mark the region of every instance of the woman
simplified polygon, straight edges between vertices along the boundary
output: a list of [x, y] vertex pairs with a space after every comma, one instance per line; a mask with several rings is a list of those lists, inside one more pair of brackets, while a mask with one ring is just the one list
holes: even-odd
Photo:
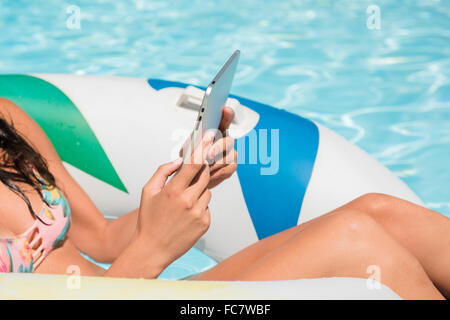
[[[139, 208], [113, 221], [107, 221], [98, 210], [88, 196], [66, 170], [47, 136], [33, 120], [11, 101], [0, 99], [0, 149], [1, 153], [0, 172], [0, 239], [0, 270], [6, 272], [66, 273], [67, 268], [72, 265], [79, 266], [82, 275], [118, 277], [136, 277], [155, 278], [173, 261], [190, 249], [209, 227], [210, 219], [208, 206], [211, 196], [210, 189], [229, 177], [236, 169], [236, 154], [231, 137], [224, 137], [212, 145], [212, 137], [205, 137], [199, 149], [202, 157], [216, 158], [216, 162], [210, 166], [201, 162], [183, 165], [177, 174], [167, 183], [168, 178], [181, 166], [180, 160], [161, 165], [143, 189]], [[370, 194], [359, 198], [325, 215], [262, 240], [226, 259], [210, 270], [190, 278], [198, 280], [279, 280], [341, 276], [367, 278], [367, 267], [375, 265], [381, 272], [381, 282], [388, 286], [403, 298], [440, 299], [450, 295], [450, 220], [439, 213], [387, 195]], [[232, 110], [225, 107], [220, 129], [225, 132], [233, 118]], [[106, 271], [83, 258], [79, 250], [100, 262], [112, 262], [111, 267]]]

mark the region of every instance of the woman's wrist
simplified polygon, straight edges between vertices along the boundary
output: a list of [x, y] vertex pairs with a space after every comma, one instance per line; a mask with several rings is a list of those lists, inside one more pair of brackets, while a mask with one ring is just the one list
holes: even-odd
[[141, 258], [142, 262], [153, 266], [159, 269], [164, 270], [172, 261], [171, 257], [167, 254], [167, 250], [160, 245], [159, 245], [157, 241], [150, 236], [141, 233], [137, 231], [136, 232], [132, 239], [133, 244], [140, 251], [145, 253]]
[[143, 278], [152, 279], [157, 278], [159, 275], [165, 268], [170, 263], [165, 256], [163, 250], [159, 249], [148, 237], [145, 237], [136, 232], [127, 247], [114, 262], [104, 275], [104, 276], [109, 277]]

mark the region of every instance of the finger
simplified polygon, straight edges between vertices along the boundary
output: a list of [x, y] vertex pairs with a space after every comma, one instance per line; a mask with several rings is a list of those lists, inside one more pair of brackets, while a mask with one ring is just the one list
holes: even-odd
[[187, 191], [193, 198], [198, 199], [205, 190], [210, 180], [210, 170], [209, 166], [204, 165], [201, 170], [196, 176], [193, 180], [191, 184], [188, 188]]
[[219, 130], [223, 133], [221, 134], [225, 135], [227, 129], [228, 129], [234, 118], [234, 110], [229, 107], [224, 106], [222, 110], [222, 116], [221, 121], [219, 125]]
[[204, 165], [206, 156], [209, 149], [210, 148], [214, 138], [214, 132], [206, 132], [201, 142], [194, 150], [190, 158], [190, 161], [184, 163], [177, 175], [169, 182], [172, 183], [178, 184], [184, 188], [188, 187], [197, 174]]
[[[202, 204], [200, 208], [200, 203], [197, 210], [201, 212], [200, 220], [204, 226], [206, 228], [202, 231], [205, 232], [209, 229], [211, 222], [211, 217], [210, 210], [207, 204], [206, 203], [206, 208], [204, 203], [208, 200], [205, 194], [205, 201], [203, 202], [202, 200]], [[209, 191], [208, 188], [205, 192]]]
[[232, 164], [222, 168], [217, 169], [214, 173], [211, 173], [211, 174], [210, 182], [206, 188], [211, 189], [215, 187], [224, 181], [232, 176], [236, 170], [237, 167], [236, 164]]
[[211, 176], [213, 176], [217, 170], [230, 165], [233, 164], [235, 164], [237, 160], [237, 152], [233, 149], [228, 152], [225, 157], [220, 159], [221, 160], [214, 163], [214, 164], [210, 166], [210, 172]]
[[214, 130], [208, 130], [202, 134], [202, 138], [201, 143], [197, 143], [198, 145], [194, 147], [194, 148], [190, 156], [191, 157], [185, 158], [184, 163], [191, 164], [195, 164], [204, 165], [207, 154], [213, 143], [215, 138], [215, 134]]
[[230, 150], [234, 150], [235, 139], [231, 137], [225, 137], [213, 144], [208, 152], [208, 156], [207, 158], [209, 163], [216, 163], [225, 164], [229, 162], [225, 161], [224, 161], [226, 156], [232, 151]]
[[144, 188], [152, 195], [159, 193], [163, 188], [169, 176], [173, 174], [180, 166], [182, 163], [182, 158], [178, 158], [178, 159], [162, 165], [157, 169], [153, 175], [146, 184]]
[[209, 189], [205, 189], [198, 199], [196, 206], [202, 210], [208, 209], [208, 206], [212, 197], [212, 194], [210, 190]]
[[228, 178], [235, 172], [237, 168], [237, 164], [230, 164], [218, 168], [213, 171], [210, 171], [210, 182], [215, 181], [222, 181]]
[[183, 157], [185, 149], [186, 151], [189, 144], [190, 143], [194, 132], [191, 132], [191, 133], [188, 138], [187, 138], [183, 144], [183, 145], [179, 152], [179, 156], [182, 157]]

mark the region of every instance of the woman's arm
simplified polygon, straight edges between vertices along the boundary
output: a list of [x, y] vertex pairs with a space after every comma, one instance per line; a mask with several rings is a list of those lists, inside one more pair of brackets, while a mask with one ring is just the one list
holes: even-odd
[[[9, 100], [0, 98], [0, 110], [5, 118], [14, 124], [15, 129], [46, 159], [50, 171], [54, 176], [57, 184], [69, 202], [72, 214], [71, 226], [68, 233], [68, 237], [78, 249], [99, 262], [113, 262], [129, 244], [135, 233], [138, 216], [138, 208], [114, 220], [107, 221], [87, 194], [65, 168], [59, 156], [45, 133], [36, 122], [19, 107]], [[211, 176], [209, 188], [213, 187], [231, 175], [236, 170], [235, 163], [215, 164], [211, 167]], [[220, 127], [221, 131], [225, 131], [231, 123], [234, 115], [231, 109], [225, 107]], [[228, 149], [224, 158], [236, 159], [234, 148], [225, 148]], [[212, 149], [217, 152], [222, 151], [223, 138], [214, 144]]]
[[201, 163], [195, 163], [194, 159], [199, 159], [195, 154], [202, 154], [201, 160], [205, 158], [213, 139], [213, 135], [206, 134], [200, 146], [196, 148], [189, 164], [184, 164], [179, 172], [166, 184], [167, 178], [176, 171], [182, 163], [182, 158], [160, 166], [155, 173], [143, 188], [137, 218], [136, 230], [133, 239], [104, 275], [108, 276], [156, 278], [167, 266], [190, 249], [207, 230], [210, 223], [210, 214], [208, 206], [211, 198], [211, 192], [207, 187], [210, 182], [210, 167], [202, 161]]
[[115, 260], [108, 270], [102, 276], [109, 277], [139, 278], [156, 279], [163, 270], [164, 270], [165, 266], [164, 256], [159, 252], [157, 247], [145, 240], [145, 238], [135, 234], [127, 246]]
[[0, 98], [0, 110], [5, 120], [13, 123], [14, 127], [42, 156], [47, 161], [50, 172], [54, 175], [57, 186], [61, 189], [68, 201], [70, 206], [72, 215], [71, 226], [68, 233], [68, 237], [78, 249], [100, 262], [112, 262], [129, 243], [134, 233], [136, 226], [137, 209], [113, 221], [109, 221], [103, 217], [101, 213], [86, 193], [67, 171], [48, 137], [38, 124], [19, 107], [9, 100]]

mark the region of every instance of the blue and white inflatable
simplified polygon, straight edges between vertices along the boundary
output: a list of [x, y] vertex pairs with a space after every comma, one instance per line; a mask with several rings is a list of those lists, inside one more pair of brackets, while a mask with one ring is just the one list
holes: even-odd
[[[212, 223], [210, 230], [202, 239], [198, 246], [216, 259], [223, 259], [254, 242], [324, 214], [366, 193], [377, 192], [389, 194], [420, 204], [421, 200], [399, 179], [386, 168], [368, 154], [325, 127], [310, 120], [279, 109], [237, 96], [231, 96], [227, 103], [235, 110], [236, 118], [230, 129], [232, 135], [237, 139], [236, 146], [239, 156], [237, 174], [228, 182], [214, 190], [214, 198], [211, 203]], [[185, 84], [155, 79], [151, 79], [147, 81], [155, 91], [155, 98], [163, 99], [169, 95], [174, 101], [160, 104], [174, 107], [173, 114], [180, 113], [181, 119], [177, 126], [186, 128], [186, 133], [190, 132], [196, 112], [192, 112], [189, 116], [175, 109], [184, 107], [174, 103], [187, 100], [182, 95], [196, 96], [199, 105], [203, 91], [197, 94], [192, 87]], [[233, 229], [233, 237], [229, 237], [229, 231]]]
[[[327, 128], [310, 120], [279, 109], [237, 96], [230, 96], [226, 104], [235, 110], [235, 119], [230, 128], [230, 135], [236, 138], [236, 146], [239, 156], [237, 173], [213, 190], [213, 197], [210, 204], [211, 227], [196, 245], [197, 249], [219, 261], [261, 239], [319, 216], [366, 193], [377, 192], [389, 194], [420, 204], [421, 200], [400, 180], [381, 164], [362, 150]], [[133, 210], [138, 206], [142, 188], [160, 164], [177, 157], [180, 147], [193, 128], [203, 93], [202, 88], [165, 80], [91, 76], [55, 75], [0, 75], [0, 95], [14, 101], [39, 123], [54, 144], [66, 167], [106, 217], [114, 218]], [[385, 286], [375, 292], [366, 288], [364, 279], [310, 279], [279, 282], [281, 291], [276, 292], [277, 285], [267, 285], [266, 297], [289, 298], [393, 298], [398, 297]], [[22, 287], [14, 279], [36, 284], [54, 277], [55, 285], [61, 282], [60, 276], [34, 276], [17, 275], [0, 277], [0, 286]], [[222, 298], [242, 297], [236, 293], [240, 284], [230, 282]], [[246, 298], [260, 297], [262, 286], [256, 282]], [[60, 295], [70, 297], [83, 294], [61, 289]], [[88, 287], [98, 293], [95, 297], [110, 297], [92, 289], [96, 282], [91, 279]], [[154, 297], [155, 291], [148, 291], [141, 297]], [[130, 286], [135, 289], [142, 285], [130, 280]], [[174, 293], [178, 298], [184, 291], [177, 292], [174, 286]]]

